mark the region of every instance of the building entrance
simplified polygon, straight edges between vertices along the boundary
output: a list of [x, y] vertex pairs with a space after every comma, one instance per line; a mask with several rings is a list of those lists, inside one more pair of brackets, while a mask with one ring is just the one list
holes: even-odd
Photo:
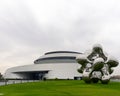
[[37, 80], [43, 80], [45, 78], [45, 74], [49, 73], [47, 72], [43, 71], [45, 72], [38, 72], [31, 74], [32, 76], [31, 75], [32, 78], [30, 79]]
[[21, 79], [34, 80], [42, 80], [46, 77], [44, 76], [49, 72], [47, 71], [33, 71], [35, 72], [31, 71], [33, 72], [18, 72], [15, 74], [19, 74], [22, 78]]

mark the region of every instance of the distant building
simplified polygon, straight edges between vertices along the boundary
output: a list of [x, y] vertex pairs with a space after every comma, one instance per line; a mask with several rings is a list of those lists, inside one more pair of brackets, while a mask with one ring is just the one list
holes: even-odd
[[45, 78], [48, 79], [56, 79], [54, 78], [63, 79], [73, 79], [79, 77], [77, 78], [81, 77], [81, 75], [77, 70], [80, 66], [76, 61], [76, 56], [82, 53], [77, 52], [67, 51], [53, 51], [55, 52], [50, 52], [46, 53], [42, 56], [33, 62], [35, 63], [31, 65], [28, 65], [21, 66], [10, 68], [6, 71], [4, 76], [5, 78], [14, 79], [32, 79], [37, 80]]

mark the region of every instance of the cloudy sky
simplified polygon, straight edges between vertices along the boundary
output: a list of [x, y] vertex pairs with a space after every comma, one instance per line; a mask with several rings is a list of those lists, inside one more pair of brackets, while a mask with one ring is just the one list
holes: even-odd
[[[25, 65], [28, 64], [32, 64], [35, 59], [42, 55], [46, 52], [50, 51], [65, 50], [83, 52], [88, 49], [92, 48], [93, 45], [97, 43], [101, 44], [106, 52], [110, 55], [111, 55], [115, 56], [119, 61], [120, 59], [120, 1], [118, 0], [0, 0], [0, 72], [4, 73], [6, 69], [15, 66]], [[115, 69], [114, 74], [119, 74], [120, 76], [120, 65], [116, 68]]]

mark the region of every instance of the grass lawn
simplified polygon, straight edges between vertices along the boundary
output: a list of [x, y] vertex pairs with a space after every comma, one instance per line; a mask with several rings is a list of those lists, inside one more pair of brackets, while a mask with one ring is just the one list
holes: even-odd
[[60, 81], [44, 81], [28, 83], [17, 84], [2, 86], [0, 86], [0, 96], [120, 96], [120, 82], [111, 82], [107, 85], [105, 85], [100, 83], [96, 84], [86, 84], [82, 81], [76, 80], [77, 81], [73, 80], [62, 80]]

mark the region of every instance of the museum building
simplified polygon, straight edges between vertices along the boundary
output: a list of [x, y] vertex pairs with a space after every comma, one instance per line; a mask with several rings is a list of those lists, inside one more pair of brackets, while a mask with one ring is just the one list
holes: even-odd
[[71, 79], [80, 78], [81, 76], [81, 74], [76, 70], [81, 66], [77, 63], [76, 58], [76, 56], [82, 53], [70, 51], [54, 51], [52, 52], [48, 52], [46, 53], [42, 56], [36, 60], [35, 59], [34, 64], [21, 66], [15, 67], [14, 67], [7, 69], [5, 73], [4, 78], [9, 79], [24, 79], [39, 80], [44, 78], [49, 79], [56, 79], [54, 78], [61, 79]]

